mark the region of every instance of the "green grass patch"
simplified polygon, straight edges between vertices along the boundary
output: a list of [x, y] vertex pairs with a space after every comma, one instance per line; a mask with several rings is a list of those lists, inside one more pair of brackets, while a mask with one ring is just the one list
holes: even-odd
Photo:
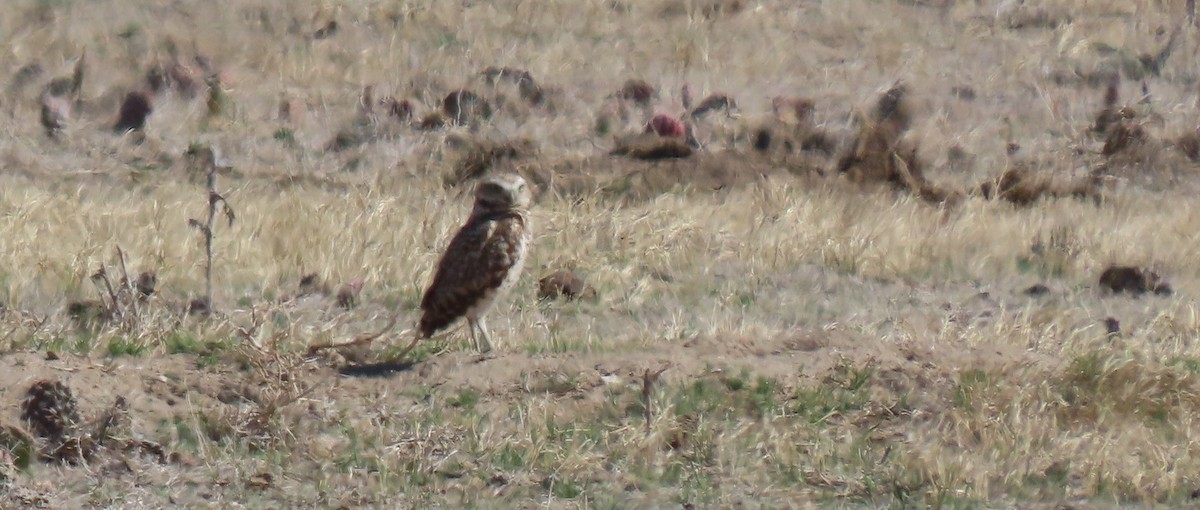
[[143, 355], [148, 350], [146, 346], [142, 344], [124, 337], [115, 337], [108, 342], [107, 347], [107, 352], [110, 357], [117, 357], [128, 356], [135, 357]]

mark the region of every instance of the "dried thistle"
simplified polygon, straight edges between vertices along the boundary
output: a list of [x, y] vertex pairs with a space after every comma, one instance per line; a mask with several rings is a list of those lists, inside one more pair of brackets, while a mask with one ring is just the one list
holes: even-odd
[[206, 291], [203, 300], [203, 306], [189, 306], [189, 311], [197, 311], [211, 312], [213, 304], [212, 298], [213, 292], [212, 279], [213, 257], [212, 247], [214, 236], [214, 229], [217, 212], [219, 206], [225, 216], [229, 226], [233, 224], [236, 218], [233, 210], [225, 198], [217, 192], [216, 181], [218, 168], [216, 148], [211, 147], [203, 148], [191, 147], [188, 152], [201, 152], [208, 162], [209, 168], [207, 179], [208, 208], [206, 222], [195, 219], [188, 219], [188, 225], [200, 231], [204, 238], [206, 259], [205, 268]]

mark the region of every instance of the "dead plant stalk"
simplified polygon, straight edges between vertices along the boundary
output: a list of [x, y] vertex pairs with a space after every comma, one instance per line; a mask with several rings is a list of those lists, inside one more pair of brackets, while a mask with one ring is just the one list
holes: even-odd
[[218, 205], [221, 205], [230, 227], [234, 223], [235, 217], [234, 213], [227, 201], [216, 189], [216, 181], [218, 168], [215, 151], [210, 148], [208, 152], [209, 158], [209, 168], [207, 176], [208, 207], [207, 216], [207, 221], [203, 223], [195, 219], [189, 219], [188, 224], [202, 233], [204, 237], [206, 262], [205, 267], [205, 278], [206, 282], [204, 302], [211, 312], [213, 305], [212, 297], [213, 293], [213, 283], [212, 279], [214, 226]]
[[652, 396], [653, 385], [659, 378], [670, 366], [666, 365], [655, 371], [651, 371], [650, 369], [646, 369], [643, 375], [642, 394], [645, 418], [645, 434], [648, 438], [651, 432], [651, 424], [653, 419]]

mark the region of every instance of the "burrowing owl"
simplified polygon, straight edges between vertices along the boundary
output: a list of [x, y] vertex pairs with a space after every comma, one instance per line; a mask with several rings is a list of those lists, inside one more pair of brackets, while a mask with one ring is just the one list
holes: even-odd
[[496, 300], [506, 294], [516, 282], [524, 265], [531, 236], [531, 228], [527, 213], [532, 194], [522, 177], [515, 175], [502, 175], [487, 178], [477, 185], [473, 209], [466, 223], [452, 239], [439, 263], [432, 283], [425, 293], [421, 304], [422, 314], [419, 324], [419, 338], [427, 338], [462, 317], [467, 319], [472, 340], [480, 353], [492, 350], [490, 335], [486, 325], [486, 316]]

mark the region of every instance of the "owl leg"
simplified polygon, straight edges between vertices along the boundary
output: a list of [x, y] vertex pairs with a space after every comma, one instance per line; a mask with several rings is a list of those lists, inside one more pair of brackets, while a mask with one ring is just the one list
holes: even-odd
[[487, 353], [492, 351], [492, 347], [490, 335], [487, 329], [485, 317], [479, 317], [475, 322], [478, 333], [478, 342], [476, 346], [480, 353]]
[[477, 323], [475, 319], [468, 317], [467, 319], [469, 334], [472, 346], [478, 349], [479, 345], [477, 331]]

